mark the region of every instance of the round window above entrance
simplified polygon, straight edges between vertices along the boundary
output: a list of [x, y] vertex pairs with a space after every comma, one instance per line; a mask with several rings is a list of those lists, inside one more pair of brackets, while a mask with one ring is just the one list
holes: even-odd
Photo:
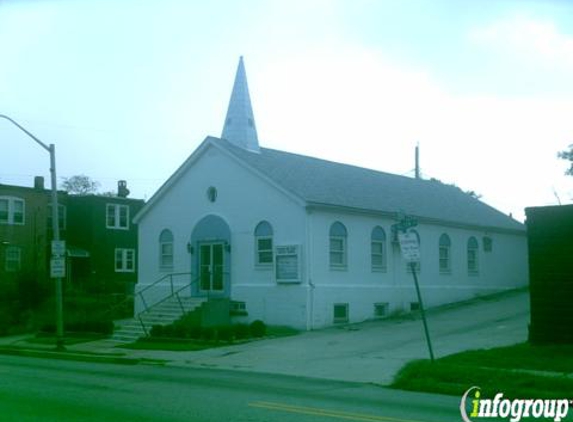
[[207, 197], [210, 202], [215, 202], [217, 198], [217, 193], [218, 195], [217, 189], [214, 187], [212, 186], [207, 189]]

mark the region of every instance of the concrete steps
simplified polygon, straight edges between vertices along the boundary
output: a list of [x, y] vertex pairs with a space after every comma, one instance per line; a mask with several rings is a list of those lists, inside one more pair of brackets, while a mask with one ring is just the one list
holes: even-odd
[[181, 297], [179, 302], [178, 297], [173, 297], [145, 312], [142, 312], [139, 317], [114, 322], [118, 328], [114, 332], [110, 340], [119, 343], [129, 343], [137, 340], [137, 339], [146, 335], [145, 331], [149, 332], [154, 325], [168, 325], [180, 318], [185, 313], [191, 312], [200, 307], [202, 303], [207, 300], [203, 298]]

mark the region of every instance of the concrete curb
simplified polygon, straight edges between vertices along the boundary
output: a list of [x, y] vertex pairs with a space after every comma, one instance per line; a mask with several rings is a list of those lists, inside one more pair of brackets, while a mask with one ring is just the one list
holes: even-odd
[[146, 359], [135, 358], [97, 354], [91, 354], [72, 351], [43, 350], [23, 348], [11, 346], [0, 346], [0, 354], [6, 355], [17, 356], [66, 360], [75, 361], [101, 363], [107, 363], [129, 365], [134, 365], [142, 363], [145, 363]]

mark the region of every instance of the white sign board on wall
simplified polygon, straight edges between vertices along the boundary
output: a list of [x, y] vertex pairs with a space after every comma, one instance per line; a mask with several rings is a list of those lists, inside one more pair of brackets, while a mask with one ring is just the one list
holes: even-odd
[[301, 282], [301, 268], [300, 245], [286, 245], [284, 246], [277, 246], [275, 256], [275, 274], [277, 283], [297, 283]]

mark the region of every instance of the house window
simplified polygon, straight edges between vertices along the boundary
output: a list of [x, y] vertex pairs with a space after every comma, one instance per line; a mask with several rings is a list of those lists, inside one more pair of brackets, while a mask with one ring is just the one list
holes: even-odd
[[159, 239], [160, 253], [160, 270], [172, 270], [174, 262], [173, 243], [173, 235], [171, 231], [166, 229], [161, 232]]
[[333, 305], [333, 322], [338, 323], [344, 323], [349, 321], [349, 307], [348, 303], [338, 303]]
[[[59, 229], [64, 230], [66, 229], [66, 208], [63, 204], [58, 204], [58, 221]], [[53, 225], [52, 206], [50, 203], [47, 208], [47, 227], [48, 229], [52, 229]]]
[[344, 225], [340, 222], [336, 222], [331, 225], [329, 235], [329, 251], [330, 267], [333, 269], [345, 269], [347, 266], [347, 231]]
[[255, 263], [257, 266], [272, 267], [273, 259], [273, 230], [271, 225], [266, 221], [262, 221], [256, 226], [254, 234], [255, 238]]
[[475, 237], [470, 237], [468, 241], [467, 248], [467, 263], [468, 273], [471, 275], [475, 275], [479, 273], [478, 252], [479, 250], [478, 243]]
[[5, 251], [5, 272], [16, 272], [20, 271], [21, 267], [21, 248], [11, 246], [13, 247], [7, 247]]
[[487, 236], [486, 236], [484, 237], [483, 238], [483, 248], [484, 252], [492, 252], [493, 248], [493, 241], [491, 237]]
[[386, 271], [386, 238], [385, 231], [381, 227], [377, 226], [373, 230], [371, 234], [371, 267], [372, 271]]
[[115, 248], [115, 272], [135, 272], [135, 250], [133, 249]]
[[440, 236], [439, 241], [439, 269], [440, 273], [447, 274], [451, 272], [451, 243], [450, 239], [448, 235], [444, 233]]
[[0, 197], [0, 224], [17, 225], [24, 225], [24, 200], [18, 198], [10, 197]]
[[129, 208], [127, 205], [113, 204], [107, 204], [106, 209], [106, 227], [112, 229], [129, 229]]

